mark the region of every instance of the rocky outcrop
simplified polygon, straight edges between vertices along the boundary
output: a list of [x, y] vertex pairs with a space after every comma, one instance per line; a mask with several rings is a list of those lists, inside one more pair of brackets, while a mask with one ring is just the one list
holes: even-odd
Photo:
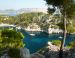
[[20, 48], [20, 52], [21, 58], [30, 58], [30, 53], [28, 49], [26, 48]]
[[[20, 51], [21, 58], [59, 58], [59, 51], [46, 50], [43, 54], [37, 53], [30, 54], [29, 50], [26, 48], [21, 48], [19, 49]], [[65, 50], [63, 52], [63, 58], [75, 58], [75, 48], [67, 50]], [[10, 58], [8, 54], [6, 53], [4, 54], [0, 57], [1, 58]]]
[[[20, 49], [20, 54], [21, 58], [30, 58], [30, 53], [28, 49], [26, 48], [20, 48], [19, 51]], [[12, 58], [10, 57], [9, 57], [8, 53], [4, 53], [6, 54], [3, 54], [0, 58]]]
[[48, 42], [48, 44], [47, 48], [52, 51], [59, 51], [60, 49], [61, 48], [57, 46], [52, 44], [52, 42]]
[[[59, 58], [59, 55], [60, 51], [56, 51], [48, 50], [49, 51], [45, 51], [44, 54], [45, 58]], [[63, 56], [62, 54], [63, 58], [75, 58], [75, 48], [73, 49], [69, 49], [68, 51], [68, 49], [63, 51]]]
[[67, 54], [67, 58], [75, 58], [75, 47], [74, 49], [70, 49]]
[[46, 58], [44, 56], [38, 53], [35, 53], [31, 55], [31, 58]]

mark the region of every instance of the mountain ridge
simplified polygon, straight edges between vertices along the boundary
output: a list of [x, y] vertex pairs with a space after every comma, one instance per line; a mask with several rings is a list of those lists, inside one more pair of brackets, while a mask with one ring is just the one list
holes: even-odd
[[7, 15], [14, 14], [15, 15], [25, 13], [36, 12], [40, 12], [47, 13], [47, 9], [45, 8], [23, 8], [16, 10], [12, 9], [0, 10], [0, 15]]

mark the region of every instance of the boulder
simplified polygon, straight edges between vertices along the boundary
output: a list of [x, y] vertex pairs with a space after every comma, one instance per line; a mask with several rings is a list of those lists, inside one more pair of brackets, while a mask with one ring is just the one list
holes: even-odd
[[[19, 48], [20, 52], [20, 54], [21, 58], [30, 58], [30, 53], [28, 49], [26, 48]], [[10, 58], [7, 52], [0, 57], [1, 58]]]
[[28, 49], [26, 48], [20, 48], [20, 52], [21, 58], [30, 58], [30, 53]]
[[11, 58], [7, 55], [9, 54], [4, 54], [4, 55], [0, 57], [1, 58]]
[[46, 58], [44, 56], [38, 53], [33, 53], [35, 54], [31, 54], [31, 58]]

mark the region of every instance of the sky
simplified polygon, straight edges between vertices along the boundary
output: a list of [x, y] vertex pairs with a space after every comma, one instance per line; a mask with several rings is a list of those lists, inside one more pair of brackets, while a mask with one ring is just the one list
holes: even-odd
[[47, 8], [46, 2], [43, 0], [0, 0], [0, 10], [11, 9], [15, 9], [28, 8]]

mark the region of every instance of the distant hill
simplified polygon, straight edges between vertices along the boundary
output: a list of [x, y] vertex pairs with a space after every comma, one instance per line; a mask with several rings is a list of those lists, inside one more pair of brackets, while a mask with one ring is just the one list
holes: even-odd
[[47, 13], [47, 9], [45, 8], [21, 8], [23, 9], [16, 10], [10, 9], [4, 10], [0, 10], [0, 15], [7, 15], [14, 16], [18, 14], [26, 13], [33, 12], [40, 12]]
[[9, 10], [0, 10], [0, 15], [8, 15], [12, 16], [17, 14], [17, 11], [12, 9], [7, 9]]

